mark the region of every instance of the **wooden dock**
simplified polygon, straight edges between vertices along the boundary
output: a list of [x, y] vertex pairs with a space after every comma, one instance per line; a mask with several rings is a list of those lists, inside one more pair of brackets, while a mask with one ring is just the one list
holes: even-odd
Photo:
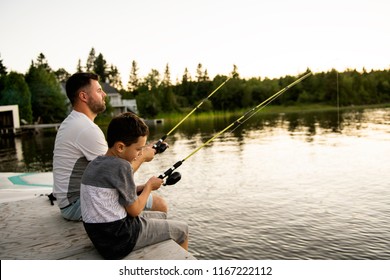
[[17, 131], [16, 135], [19, 135], [24, 133], [28, 133], [39, 134], [42, 129], [53, 129], [53, 128], [57, 131], [59, 128], [61, 124], [62, 123], [53, 123], [51, 124], [31, 124], [21, 125], [19, 129]]
[[[12, 191], [10, 198], [0, 203], [0, 260], [59, 260], [63, 259], [82, 260], [98, 260], [102, 258], [92, 244], [85, 231], [82, 222], [75, 222], [63, 220], [57, 205], [51, 205], [46, 194], [43, 193], [44, 187], [40, 189], [32, 188], [25, 197], [19, 196], [23, 199], [16, 200], [14, 193], [16, 189], [10, 189], [12, 183], [7, 183], [10, 185], [6, 186], [4, 176], [0, 182], [0, 186], [5, 195], [8, 191]], [[124, 259], [133, 260], [194, 260], [195, 258], [171, 239], [160, 243], [149, 246], [131, 253]], [[49, 177], [51, 173], [42, 173], [38, 178]], [[24, 176], [30, 180], [35, 176]], [[17, 194], [24, 193], [21, 189]], [[47, 188], [45, 192], [50, 192]]]

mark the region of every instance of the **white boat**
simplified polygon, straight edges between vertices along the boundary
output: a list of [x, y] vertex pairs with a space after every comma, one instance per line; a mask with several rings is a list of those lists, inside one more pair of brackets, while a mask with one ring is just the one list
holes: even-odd
[[48, 195], [52, 192], [53, 180], [53, 176], [52, 172], [29, 173], [0, 172], [0, 203], [28, 199], [39, 196], [43, 196]]

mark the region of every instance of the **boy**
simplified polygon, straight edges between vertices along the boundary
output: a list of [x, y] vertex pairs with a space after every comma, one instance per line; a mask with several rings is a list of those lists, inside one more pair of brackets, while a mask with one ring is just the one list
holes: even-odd
[[100, 156], [90, 162], [82, 177], [81, 186], [81, 209], [84, 227], [89, 237], [101, 255], [107, 259], [121, 259], [134, 250], [169, 239], [172, 239], [188, 251], [188, 227], [186, 223], [166, 219], [166, 213], [160, 212], [150, 212], [150, 217], [142, 213], [150, 193], [160, 188], [163, 180], [152, 176], [144, 185], [136, 187], [134, 180], [131, 162], [142, 156], [142, 152], [145, 147], [149, 130], [146, 124], [136, 115], [132, 113], [125, 113], [111, 120], [107, 130], [108, 151], [104, 156]]

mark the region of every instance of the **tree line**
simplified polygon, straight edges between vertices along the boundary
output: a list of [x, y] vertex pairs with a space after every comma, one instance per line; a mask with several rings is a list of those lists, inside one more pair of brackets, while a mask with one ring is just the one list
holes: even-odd
[[[78, 60], [77, 71], [89, 71], [98, 74], [102, 82], [107, 82], [121, 93], [123, 99], [136, 99], [140, 115], [144, 117], [154, 117], [161, 113], [174, 112], [180, 112], [185, 108], [192, 108], [225, 81], [228, 77], [224, 75], [218, 75], [211, 79], [201, 63], [197, 65], [195, 77], [193, 78], [186, 67], [181, 79], [172, 84], [168, 63], [162, 75], [157, 69], [152, 69], [146, 77], [139, 77], [139, 69], [136, 61], [131, 62], [130, 72], [127, 87], [123, 87], [118, 69], [113, 65], [108, 64], [101, 53], [97, 55], [92, 47], [84, 66]], [[45, 123], [60, 122], [66, 117], [69, 105], [68, 100], [61, 90], [61, 83], [65, 82], [71, 74], [62, 68], [55, 71], [51, 69], [45, 56], [41, 53], [31, 64], [26, 74], [14, 72], [9, 73], [0, 58], [0, 105], [19, 104], [20, 118], [29, 123], [39, 121]], [[288, 93], [275, 100], [273, 104], [280, 105], [319, 104], [339, 106], [381, 104], [390, 102], [390, 70], [373, 70], [369, 72], [364, 69], [360, 72], [355, 69], [348, 69], [342, 72], [333, 69], [326, 72], [315, 73], [303, 82], [290, 89]], [[198, 111], [227, 111], [253, 107], [265, 100], [271, 95], [296, 80], [296, 76], [289, 75], [275, 79], [257, 77], [249, 78], [241, 78], [237, 66], [233, 65], [230, 75], [231, 79], [211, 98], [203, 103]], [[111, 113], [109, 107], [105, 114]]]

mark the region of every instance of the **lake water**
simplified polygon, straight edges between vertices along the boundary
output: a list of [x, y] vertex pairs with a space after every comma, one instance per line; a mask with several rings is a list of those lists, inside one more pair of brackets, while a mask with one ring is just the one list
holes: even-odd
[[[188, 221], [190, 229], [190, 252], [200, 259], [390, 259], [390, 108], [333, 112], [316, 112], [281, 114], [260, 114], [231, 133], [224, 134], [189, 158], [178, 168], [183, 177], [176, 185], [162, 187], [158, 192], [170, 205], [170, 218]], [[142, 166], [135, 177], [141, 184], [152, 175], [159, 175], [178, 161], [184, 159], [199, 146], [236, 119], [238, 116], [205, 120], [190, 118], [166, 140], [171, 146], [165, 153], [157, 155], [153, 161]], [[1, 140], [0, 155], [0, 172], [51, 171], [52, 165], [51, 159], [55, 133], [46, 132], [36, 136]], [[164, 125], [151, 128], [151, 139], [157, 139], [168, 131], [176, 124], [165, 121]]]

